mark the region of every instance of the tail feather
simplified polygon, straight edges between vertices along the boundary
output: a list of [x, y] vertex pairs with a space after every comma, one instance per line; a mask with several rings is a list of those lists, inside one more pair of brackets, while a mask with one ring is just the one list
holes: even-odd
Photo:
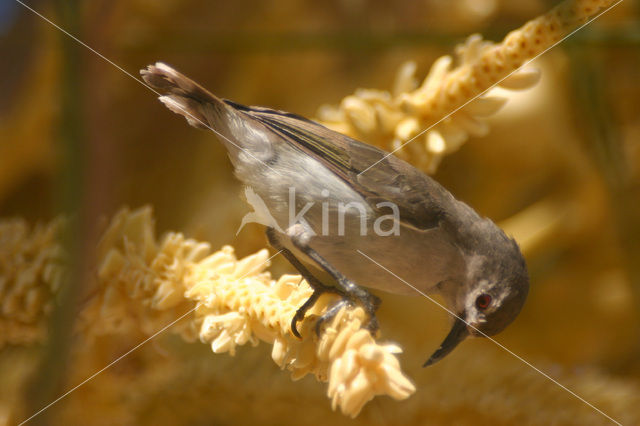
[[208, 129], [211, 125], [205, 115], [206, 105], [223, 103], [219, 99], [197, 83], [163, 63], [157, 62], [156, 64], [147, 66], [147, 68], [139, 71], [144, 81], [156, 90], [166, 93], [166, 95], [160, 96], [159, 100], [165, 104], [165, 106], [173, 112], [184, 116], [191, 126], [203, 129]]

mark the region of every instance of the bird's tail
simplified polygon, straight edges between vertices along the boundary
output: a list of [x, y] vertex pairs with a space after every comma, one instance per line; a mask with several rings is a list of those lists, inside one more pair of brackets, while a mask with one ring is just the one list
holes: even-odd
[[173, 112], [184, 116], [190, 125], [202, 129], [210, 129], [214, 123], [210, 123], [207, 116], [212, 106], [225, 110], [226, 106], [220, 99], [195, 82], [164, 63], [158, 62], [140, 71], [143, 80], [154, 89], [165, 94], [158, 98]]
[[238, 174], [242, 175], [241, 168], [251, 174], [251, 170], [265, 165], [265, 161], [273, 155], [272, 145], [274, 138], [269, 130], [260, 122], [249, 114], [238, 108], [236, 104], [222, 100], [195, 82], [164, 63], [158, 62], [140, 71], [143, 80], [161, 95], [159, 99], [170, 110], [185, 117], [188, 123], [192, 126], [213, 131], [225, 146]]

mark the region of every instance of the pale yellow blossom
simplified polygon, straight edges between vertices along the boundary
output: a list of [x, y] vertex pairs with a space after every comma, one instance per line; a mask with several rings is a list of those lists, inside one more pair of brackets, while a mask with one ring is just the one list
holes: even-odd
[[541, 73], [536, 69], [521, 66], [549, 48], [572, 30], [611, 4], [613, 0], [567, 0], [543, 15], [527, 23], [519, 29], [510, 32], [500, 44], [483, 40], [480, 35], [473, 35], [455, 49], [455, 58], [447, 55], [436, 60], [421, 85], [415, 77], [416, 65], [410, 61], [400, 66], [392, 93], [373, 89], [361, 89], [343, 99], [338, 107], [322, 106], [317, 113], [320, 122], [335, 130], [390, 151], [420, 167], [428, 173], [433, 173], [444, 156], [457, 150], [470, 137], [482, 137], [488, 133], [489, 127], [485, 119], [500, 110], [507, 100], [504, 96], [494, 96], [487, 90], [495, 86], [510, 90], [528, 89], [538, 82]]
[[57, 239], [63, 220], [55, 220], [47, 225], [37, 225], [33, 229], [22, 219], [0, 221], [0, 348], [7, 344], [27, 344], [42, 339], [45, 333], [47, 316], [52, 309], [53, 297], [64, 281], [64, 253]]
[[[362, 326], [366, 318], [364, 310], [354, 307], [345, 307], [315, 335], [315, 325], [318, 318], [336, 300], [336, 296], [323, 296], [308, 313], [300, 328], [302, 340], [291, 334], [291, 321], [296, 311], [311, 295], [312, 289], [298, 275], [285, 275], [274, 281], [266, 270], [269, 265], [269, 252], [265, 249], [239, 260], [230, 245], [212, 253], [208, 244], [189, 239], [178, 233], [168, 233], [157, 242], [150, 207], [133, 211], [124, 208], [112, 218], [98, 245], [94, 280], [89, 287], [93, 289], [79, 316], [76, 332], [88, 339], [103, 335], [137, 332], [149, 336], [183, 316], [171, 329], [189, 341], [199, 340], [211, 346], [213, 352], [234, 355], [238, 347], [248, 344], [255, 345], [262, 341], [272, 345], [272, 359], [283, 369], [289, 370], [294, 381], [312, 373], [319, 381], [328, 382], [328, 393], [334, 409], [339, 408], [344, 414], [355, 417], [366, 403], [377, 395], [388, 395], [396, 399], [406, 399], [416, 390], [413, 384], [402, 372], [397, 358], [400, 348], [392, 344], [378, 344]], [[64, 266], [53, 263], [61, 258], [61, 249], [54, 237], [60, 221], [28, 233], [23, 221], [0, 223], [1, 261], [3, 282], [0, 297], [4, 329], [21, 331], [15, 324], [22, 321], [29, 325], [35, 318], [43, 322], [51, 308], [54, 294], [59, 288], [57, 277], [64, 271]], [[31, 326], [39, 335], [25, 334], [30, 339], [18, 341], [7, 333], [9, 343], [28, 343], [42, 337], [43, 327]], [[57, 271], [49, 272], [51, 265], [57, 265]]]

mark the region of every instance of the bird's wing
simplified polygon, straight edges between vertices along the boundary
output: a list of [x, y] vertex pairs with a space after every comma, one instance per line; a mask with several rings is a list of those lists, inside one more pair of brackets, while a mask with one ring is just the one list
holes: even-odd
[[322, 163], [350, 185], [368, 201], [372, 209], [378, 209], [377, 205], [382, 202], [391, 202], [398, 207], [402, 224], [416, 229], [425, 230], [436, 228], [445, 217], [446, 206], [455, 201], [450, 193], [435, 181], [409, 164], [382, 150], [351, 138], [298, 115], [259, 107], [248, 107], [225, 100], [228, 105], [260, 121], [293, 147], [302, 151]]

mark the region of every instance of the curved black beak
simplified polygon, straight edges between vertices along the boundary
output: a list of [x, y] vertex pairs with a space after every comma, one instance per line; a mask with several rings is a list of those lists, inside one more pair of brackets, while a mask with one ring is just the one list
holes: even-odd
[[459, 318], [464, 318], [464, 313], [456, 318], [449, 333], [444, 340], [441, 345], [422, 366], [425, 367], [431, 365], [440, 360], [450, 353], [453, 349], [469, 335], [466, 323]]

